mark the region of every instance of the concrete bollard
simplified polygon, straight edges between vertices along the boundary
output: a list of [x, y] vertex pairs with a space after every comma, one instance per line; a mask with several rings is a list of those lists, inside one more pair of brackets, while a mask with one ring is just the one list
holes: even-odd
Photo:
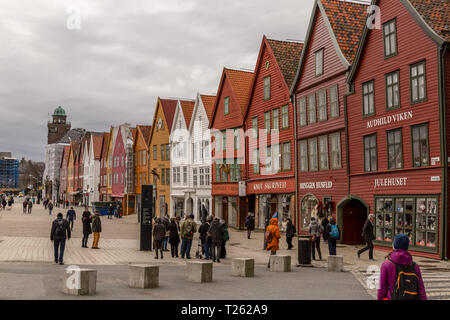
[[328, 256], [328, 272], [342, 272], [343, 270], [343, 256], [338, 256], [330, 255], [332, 256]]
[[212, 282], [213, 272], [213, 262], [205, 261], [190, 261], [186, 263], [186, 281], [193, 282], [197, 283]]
[[129, 287], [134, 288], [155, 288], [159, 287], [159, 266], [137, 264], [135, 265], [129, 265]]
[[274, 255], [270, 256], [270, 271], [275, 272], [290, 272], [291, 270], [291, 256], [289, 255]]
[[232, 274], [233, 276], [244, 277], [253, 277], [254, 275], [254, 259], [246, 258], [233, 258], [232, 261]]
[[69, 266], [64, 274], [63, 279], [63, 292], [70, 295], [95, 295], [96, 293], [97, 270], [90, 269], [70, 268]]

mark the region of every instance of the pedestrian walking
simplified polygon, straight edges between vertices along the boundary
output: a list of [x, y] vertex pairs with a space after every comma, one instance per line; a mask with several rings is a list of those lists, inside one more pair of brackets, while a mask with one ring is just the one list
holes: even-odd
[[158, 259], [158, 251], [161, 251], [161, 259], [163, 259], [163, 243], [166, 231], [166, 229], [161, 219], [162, 218], [158, 218], [155, 225], [153, 229], [153, 237], [155, 252], [156, 252], [155, 259]]
[[7, 210], [6, 209], [7, 202], [4, 196], [2, 199], [2, 204], [1, 202], [3, 209], [3, 210]]
[[114, 209], [112, 205], [113, 204], [110, 204], [108, 210], [108, 219], [112, 219], [114, 213]]
[[176, 218], [171, 218], [171, 221], [169, 225], [169, 241], [171, 248], [171, 253], [172, 257], [177, 257], [178, 259], [178, 246], [180, 242], [180, 238], [179, 235], [180, 229], [176, 222]]
[[89, 208], [85, 208], [85, 210], [82, 215], [83, 234], [82, 243], [82, 248], [88, 248], [88, 246], [87, 244], [89, 236], [92, 232], [91, 224], [92, 220], [91, 212], [87, 209]]
[[224, 226], [217, 217], [211, 223], [209, 230], [209, 234], [211, 235], [211, 249], [213, 262], [217, 262], [220, 263], [221, 252], [222, 248], [222, 243], [224, 236]]
[[359, 259], [361, 254], [366, 251], [369, 250], [369, 259], [374, 261], [373, 256], [373, 247], [374, 249], [373, 242], [371, 242], [375, 239], [374, 232], [374, 228], [373, 224], [374, 224], [375, 215], [373, 214], [369, 214], [368, 218], [365, 223], [363, 227], [362, 237], [363, 237], [366, 243], [366, 246], [357, 252], [358, 258]]
[[329, 225], [328, 223], [324, 234], [324, 239], [328, 244], [329, 251], [329, 255], [336, 255], [336, 241], [340, 239], [340, 233], [341, 235], [340, 229], [337, 225], [335, 221], [331, 216], [329, 219]]
[[[276, 251], [280, 250], [279, 249], [279, 239], [281, 238], [279, 226], [278, 228], [278, 219], [276, 218], [271, 218], [270, 220], [270, 224], [267, 228], [265, 234], [265, 240], [267, 244], [266, 251], [270, 251], [270, 255], [276, 255]], [[270, 259], [269, 257], [268, 268], [270, 268]]]
[[221, 247], [220, 258], [225, 260], [227, 252], [226, 251], [226, 243], [229, 239], [229, 235], [228, 228], [227, 224], [225, 220], [221, 220], [221, 222], [223, 225], [224, 229], [224, 233], [223, 238], [221, 243]]
[[53, 214], [52, 213], [53, 207], [54, 207], [52, 202], [50, 200], [48, 204], [49, 215]]
[[68, 222], [63, 219], [63, 214], [58, 212], [57, 219], [52, 222], [52, 226], [50, 236], [50, 240], [54, 242], [54, 259], [55, 263], [59, 263], [60, 265], [64, 265], [63, 258], [65, 248], [66, 240], [71, 238], [71, 233]]
[[250, 212], [249, 211], [247, 218], [246, 216], [245, 224], [244, 224], [247, 229], [247, 237], [249, 240], [251, 236], [251, 232], [254, 230], [255, 226], [255, 220], [252, 213]]
[[205, 259], [208, 260], [211, 258], [211, 235], [209, 232], [211, 225], [211, 216], [207, 217], [204, 223], [200, 226], [199, 231], [200, 236], [199, 236], [201, 243], [204, 255], [205, 255]]
[[28, 201], [25, 199], [23, 203], [23, 213], [26, 214], [27, 212]]
[[296, 229], [290, 218], [287, 218], [286, 231], [286, 241], [288, 245], [288, 250], [290, 250], [293, 248], [292, 241], [293, 238], [296, 234]]
[[169, 219], [169, 215], [168, 217], [167, 213], [162, 221], [162, 222], [165, 228], [165, 235], [163, 241], [163, 251], [169, 251], [167, 248], [169, 236], [169, 223], [170, 225]]
[[182, 239], [181, 248], [181, 256], [184, 260], [185, 255], [187, 259], [191, 259], [190, 254], [192, 243], [193, 237], [197, 229], [196, 223], [193, 220], [194, 217], [192, 213], [191, 215], [190, 215], [186, 218], [181, 227], [181, 235]]
[[421, 273], [420, 268], [413, 260], [412, 255], [408, 252], [409, 242], [409, 237], [405, 234], [398, 234], [394, 237], [393, 246], [394, 250], [387, 256], [381, 267], [378, 293], [377, 298], [379, 300], [427, 300], [425, 289]]
[[324, 232], [323, 225], [318, 223], [316, 219], [312, 216], [310, 224], [308, 228], [309, 232], [312, 236], [311, 240], [312, 244], [312, 259], [315, 260], [315, 254], [316, 248], [319, 258], [319, 260], [322, 260], [321, 248], [320, 247], [321, 235]]
[[322, 227], [323, 225], [323, 230], [326, 230], [327, 226], [329, 223], [328, 217], [326, 216], [324, 216], [321, 221]]
[[28, 214], [31, 214], [32, 212], [33, 202], [32, 201], [28, 201]]
[[100, 214], [97, 210], [92, 221], [92, 230], [94, 237], [93, 242], [92, 249], [100, 249], [98, 246], [99, 241], [100, 237], [100, 233], [102, 232], [102, 228], [101, 223]]
[[43, 202], [44, 209], [47, 210], [48, 200], [49, 199], [45, 199]]
[[[70, 223], [71, 231], [73, 231], [73, 228], [74, 220], [76, 220], [76, 213], [72, 206], [71, 208], [70, 206], [70, 210], [67, 211], [66, 218], [69, 222]], [[87, 207], [86, 209], [85, 207], [85, 211], [88, 211]]]

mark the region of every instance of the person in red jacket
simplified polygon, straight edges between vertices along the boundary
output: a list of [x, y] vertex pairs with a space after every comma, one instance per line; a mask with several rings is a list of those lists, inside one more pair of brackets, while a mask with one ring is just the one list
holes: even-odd
[[[380, 275], [379, 289], [377, 299], [379, 300], [394, 299], [393, 294], [397, 279], [396, 265], [407, 266], [412, 265], [413, 261], [412, 257], [408, 251], [409, 243], [409, 239], [407, 235], [403, 234], [397, 234], [394, 239], [393, 244], [394, 251], [389, 254], [386, 260], [382, 265]], [[418, 289], [417, 300], [427, 300], [427, 298], [424, 285], [419, 266], [415, 263], [414, 269], [418, 279]]]

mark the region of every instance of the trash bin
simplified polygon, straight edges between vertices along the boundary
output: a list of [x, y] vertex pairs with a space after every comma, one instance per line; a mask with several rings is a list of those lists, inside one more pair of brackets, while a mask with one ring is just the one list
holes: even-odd
[[298, 235], [298, 261], [300, 265], [310, 265], [311, 263], [311, 241], [312, 237], [308, 235]]

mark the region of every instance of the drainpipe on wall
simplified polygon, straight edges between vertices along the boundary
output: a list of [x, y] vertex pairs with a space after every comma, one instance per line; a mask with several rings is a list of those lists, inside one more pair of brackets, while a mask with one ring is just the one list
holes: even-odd
[[297, 233], [299, 233], [300, 227], [300, 225], [298, 217], [298, 205], [299, 201], [298, 194], [298, 160], [297, 139], [297, 120], [296, 103], [295, 94], [291, 94], [291, 101], [293, 105], [294, 123], [294, 153], [295, 167], [294, 165], [295, 171], [295, 207], [294, 211], [295, 215], [294, 217], [295, 219], [294, 224], [296, 227]]

